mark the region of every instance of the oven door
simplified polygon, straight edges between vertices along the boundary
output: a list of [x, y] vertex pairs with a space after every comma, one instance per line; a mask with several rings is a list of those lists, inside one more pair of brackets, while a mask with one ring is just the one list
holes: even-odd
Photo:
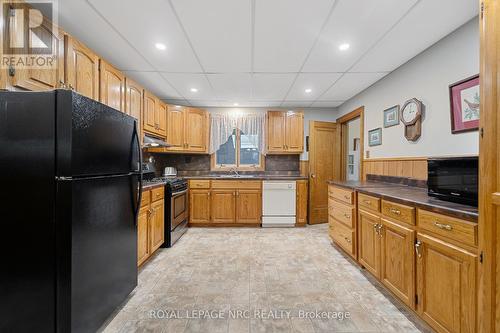
[[173, 230], [187, 218], [188, 202], [188, 198], [187, 189], [181, 191], [172, 193], [171, 200], [171, 230]]

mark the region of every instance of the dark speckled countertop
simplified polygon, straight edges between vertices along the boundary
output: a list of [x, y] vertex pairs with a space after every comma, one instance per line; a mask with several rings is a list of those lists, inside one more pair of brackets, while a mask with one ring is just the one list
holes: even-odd
[[143, 184], [142, 189], [143, 190], [150, 190], [159, 187], [165, 186], [166, 182], [159, 182], [157, 183], [149, 183]]
[[476, 207], [440, 200], [430, 196], [427, 193], [427, 189], [396, 184], [372, 181], [329, 181], [328, 183], [334, 185], [355, 190], [359, 192], [400, 203], [435, 212], [470, 221], [477, 222], [478, 218], [478, 209]]

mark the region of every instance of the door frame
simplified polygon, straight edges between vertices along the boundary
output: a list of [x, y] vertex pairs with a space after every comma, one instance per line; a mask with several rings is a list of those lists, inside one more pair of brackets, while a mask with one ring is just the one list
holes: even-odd
[[359, 170], [359, 179], [364, 180], [363, 166], [364, 154], [364, 106], [361, 106], [356, 109], [348, 113], [341, 117], [336, 120], [337, 125], [339, 130], [337, 136], [338, 142], [340, 142], [339, 148], [337, 150], [337, 156], [340, 163], [340, 167], [338, 167], [339, 177], [340, 180], [346, 180], [346, 154], [348, 145], [347, 138], [347, 123], [359, 117], [360, 119], [360, 147]]

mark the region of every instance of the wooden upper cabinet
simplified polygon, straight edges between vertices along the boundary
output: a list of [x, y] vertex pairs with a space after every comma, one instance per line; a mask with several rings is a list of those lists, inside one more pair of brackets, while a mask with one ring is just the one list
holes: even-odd
[[417, 239], [417, 292], [418, 298], [417, 311], [437, 332], [456, 332], [467, 333], [476, 332], [477, 293], [476, 289], [477, 285], [477, 255], [433, 237], [418, 233]]
[[304, 134], [303, 113], [299, 112], [286, 112], [286, 134], [285, 147], [288, 152], [293, 152], [302, 153], [303, 150]]
[[144, 131], [154, 134], [156, 134], [157, 129], [156, 116], [156, 112], [158, 102], [156, 97], [147, 91], [145, 89], [144, 94], [143, 119], [143, 127]]
[[186, 113], [186, 118], [185, 135], [186, 147], [188, 151], [195, 152], [206, 152], [208, 149], [208, 113], [204, 110], [193, 108], [187, 108]]
[[67, 34], [65, 37], [65, 80], [67, 87], [85, 96], [99, 101], [99, 57], [92, 51], [80, 42]]
[[132, 80], [126, 77], [125, 82], [125, 112], [129, 115], [137, 119], [137, 129], [142, 145], [143, 139], [142, 120], [143, 98], [143, 88]]
[[181, 151], [185, 150], [185, 140], [184, 136], [185, 128], [185, 107], [168, 106], [167, 126], [168, 130], [167, 131], [168, 143], [173, 146], [167, 148], [170, 151]]
[[287, 111], [268, 111], [267, 116], [267, 127], [268, 153], [286, 153], [291, 154], [302, 153], [303, 149], [304, 131], [303, 116], [303, 112]]
[[157, 107], [155, 115], [156, 123], [157, 121], [157, 129], [156, 133], [162, 137], [166, 137], [167, 135], [167, 105], [163, 102], [159, 100], [157, 100]]
[[122, 72], [121, 72], [106, 62], [102, 59], [100, 59], [100, 68], [99, 72], [100, 80], [99, 84], [100, 90], [100, 101], [105, 104], [121, 112], [125, 112], [125, 77]]

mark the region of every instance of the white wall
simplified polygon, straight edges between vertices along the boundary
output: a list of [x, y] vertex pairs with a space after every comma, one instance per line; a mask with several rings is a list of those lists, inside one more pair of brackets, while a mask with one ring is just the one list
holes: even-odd
[[[479, 137], [477, 132], [451, 135], [450, 108], [448, 86], [453, 83], [479, 73], [479, 22], [474, 19], [432, 46], [370, 87], [346, 102], [338, 108], [339, 115], [343, 115], [361, 106], [365, 106], [365, 150], [370, 150], [370, 158], [383, 157], [422, 156], [437, 156], [471, 154], [478, 154]], [[414, 97], [421, 100], [425, 106], [425, 117], [422, 123], [422, 137], [416, 142], [408, 142], [404, 136], [404, 126], [401, 122], [398, 126], [382, 129], [382, 146], [368, 147], [368, 130], [383, 126], [383, 110], [397, 104], [403, 105], [405, 101]]]
[[[309, 134], [309, 120], [322, 121], [329, 121], [334, 122], [338, 116], [338, 112], [336, 108], [301, 108], [304, 112], [304, 151], [306, 146], [305, 142], [306, 138]], [[279, 108], [247, 108], [243, 107], [235, 108], [217, 108], [214, 107], [210, 108], [205, 108], [208, 112], [215, 113], [237, 112], [244, 113], [264, 113], [270, 110], [279, 110]], [[308, 152], [304, 152], [301, 156], [300, 160], [308, 160]]]

